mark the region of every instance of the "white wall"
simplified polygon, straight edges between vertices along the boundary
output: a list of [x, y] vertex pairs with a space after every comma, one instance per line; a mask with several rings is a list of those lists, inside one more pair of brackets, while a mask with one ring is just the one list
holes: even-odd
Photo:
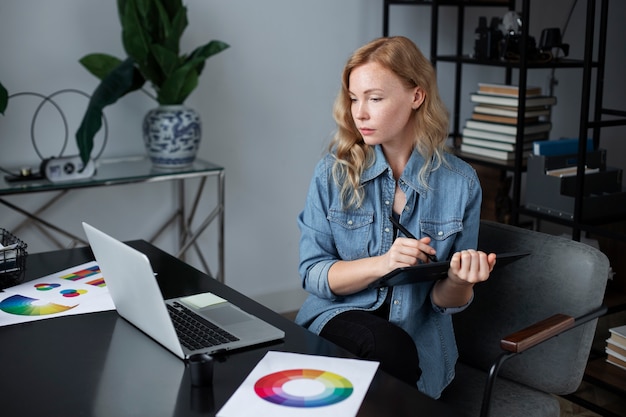
[[[189, 0], [189, 25], [181, 48], [187, 51], [211, 39], [221, 39], [232, 47], [208, 60], [199, 86], [186, 103], [201, 112], [204, 128], [200, 157], [226, 167], [226, 283], [279, 311], [296, 310], [304, 298], [297, 273], [299, 232], [296, 225], [314, 164], [324, 151], [334, 128], [331, 111], [343, 64], [353, 49], [382, 34], [382, 0], [327, 0], [305, 1], [281, 0]], [[92, 0], [12, 0], [0, 4], [0, 78], [11, 94], [28, 90], [46, 95], [70, 87], [90, 93], [98, 82], [77, 63], [77, 59], [90, 52], [107, 52], [123, 57], [115, 3]], [[148, 238], [173, 207], [175, 196], [171, 183], [105, 188], [71, 193], [46, 213], [46, 218], [59, 223], [74, 233], [81, 234], [80, 219], [92, 222], [121, 239]], [[32, 116], [41, 100], [26, 96], [13, 98], [4, 117], [0, 117], [0, 167], [36, 166], [40, 160], [29, 139]], [[144, 113], [155, 104], [143, 94], [133, 93], [105, 111], [109, 125], [109, 139], [102, 157], [112, 157], [143, 153], [139, 127]], [[579, 103], [580, 71], [573, 74], [559, 70], [553, 136], [576, 136]], [[410, 35], [429, 55], [429, 8], [396, 6], [392, 10], [391, 34]], [[623, 52], [612, 56], [606, 76], [616, 88], [606, 89], [611, 106], [625, 108], [624, 82], [617, 69], [624, 64], [622, 22], [626, 16], [622, 2], [612, 12], [612, 48]], [[36, 146], [44, 156], [58, 155], [66, 132], [53, 106], [45, 105], [35, 123]], [[54, 98], [63, 108], [70, 126], [67, 155], [76, 153], [73, 137], [87, 100], [78, 94], [64, 93]], [[532, 11], [538, 23], [531, 26], [531, 33], [538, 39], [542, 27], [562, 25], [571, 0], [553, 1], [554, 12]], [[564, 41], [572, 44], [572, 57], [582, 56], [581, 25], [585, 14], [580, 1]], [[29, 244], [30, 253], [55, 249], [53, 242], [31, 227], [19, 231], [19, 236]], [[500, 70], [481, 68], [464, 77], [464, 90], [468, 94], [478, 80], [502, 81]], [[623, 137], [624, 130], [612, 129], [603, 140], [619, 150], [609, 152], [610, 163], [624, 165], [624, 145], [612, 138]], [[454, 14], [445, 9], [441, 15], [441, 48], [445, 49], [454, 36]], [[500, 15], [501, 9], [468, 12], [466, 53], [471, 51], [473, 31], [478, 14]], [[23, 218], [0, 205], [0, 226], [13, 231]], [[31, 210], [39, 206], [48, 195], [9, 197], [10, 201]], [[445, 100], [452, 105], [450, 69], [440, 65], [440, 83]], [[212, 227], [199, 242], [214, 259], [215, 243]], [[157, 241], [157, 245], [172, 252], [176, 240], [170, 235]], [[545, 84], [545, 71], [535, 83]], [[96, 152], [103, 141], [100, 134], [96, 140]], [[202, 204], [208, 206], [212, 202], [210, 194]], [[462, 111], [467, 115], [471, 109], [468, 103]], [[64, 246], [72, 243], [61, 239]]]

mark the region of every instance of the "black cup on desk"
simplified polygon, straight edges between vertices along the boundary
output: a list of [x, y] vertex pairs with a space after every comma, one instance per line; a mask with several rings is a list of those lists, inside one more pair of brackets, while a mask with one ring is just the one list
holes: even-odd
[[190, 368], [191, 384], [197, 387], [207, 387], [212, 386], [213, 378], [213, 358], [207, 354], [197, 354], [189, 356], [188, 363]]

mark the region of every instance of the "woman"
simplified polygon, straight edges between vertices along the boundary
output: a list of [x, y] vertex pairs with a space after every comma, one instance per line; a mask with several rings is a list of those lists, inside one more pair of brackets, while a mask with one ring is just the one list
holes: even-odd
[[[418, 387], [422, 392], [437, 398], [453, 378], [457, 352], [450, 315], [465, 308], [473, 298], [473, 285], [486, 280], [495, 263], [495, 255], [476, 251], [482, 191], [476, 173], [469, 165], [445, 151], [449, 118], [438, 94], [434, 69], [414, 44], [402, 36], [375, 40], [357, 50], [348, 61], [342, 74], [342, 87], [334, 105], [334, 115], [338, 128], [327, 155], [316, 166], [304, 209], [297, 220], [301, 231], [299, 269], [304, 287], [310, 294], [296, 317], [297, 322], [363, 358], [379, 361], [382, 369]], [[431, 255], [451, 261], [447, 278], [434, 282], [398, 286], [390, 288], [368, 289], [368, 285], [394, 269], [427, 262]], [[393, 216], [418, 238], [398, 237], [389, 216]]]

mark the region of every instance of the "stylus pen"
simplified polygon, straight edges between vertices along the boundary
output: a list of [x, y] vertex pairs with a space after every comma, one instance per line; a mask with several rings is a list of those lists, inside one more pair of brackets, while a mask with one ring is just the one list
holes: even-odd
[[[399, 230], [407, 237], [413, 239], [418, 239], [411, 233], [402, 225], [391, 215], [389, 219], [395, 227]], [[426, 253], [426, 255], [431, 262], [438, 262], [438, 260], [436, 256], [431, 254]]]

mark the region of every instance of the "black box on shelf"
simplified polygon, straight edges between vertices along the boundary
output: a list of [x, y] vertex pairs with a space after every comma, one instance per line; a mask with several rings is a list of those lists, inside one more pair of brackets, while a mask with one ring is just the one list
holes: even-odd
[[[618, 168], [608, 167], [603, 171], [595, 172], [591, 171], [585, 174], [585, 180], [583, 186], [583, 195], [586, 196], [620, 192], [622, 188], [622, 170]], [[573, 197], [576, 195], [577, 177], [574, 175], [570, 176], [561, 177], [560, 191], [561, 195]]]
[[[576, 171], [578, 160], [577, 155], [544, 156], [530, 155], [527, 162], [526, 208], [542, 213], [569, 220], [573, 220], [576, 186]], [[582, 220], [588, 221], [626, 214], [626, 191], [622, 185], [622, 179], [623, 173], [621, 169], [606, 166], [606, 150], [601, 149], [587, 153], [586, 160], [586, 171], [583, 187]]]

